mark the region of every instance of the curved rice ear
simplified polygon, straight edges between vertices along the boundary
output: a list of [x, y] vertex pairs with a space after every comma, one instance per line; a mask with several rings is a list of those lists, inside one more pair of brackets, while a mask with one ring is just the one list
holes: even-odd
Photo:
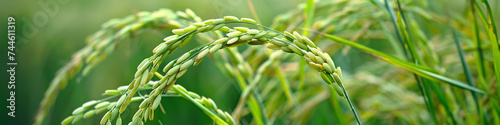
[[[153, 90], [148, 94], [140, 105], [140, 109], [134, 114], [134, 118], [131, 123], [134, 124], [143, 124], [143, 120], [152, 119], [153, 115], [151, 113], [160, 105], [161, 99], [161, 94], [171, 88], [177, 93], [186, 98], [194, 103], [199, 103], [199, 107], [203, 109], [208, 109], [204, 112], [218, 123], [234, 123], [234, 120], [227, 113], [220, 110], [212, 99], [203, 97], [188, 91], [181, 86], [175, 84], [176, 80], [186, 72], [190, 66], [199, 64], [201, 60], [209, 54], [228, 47], [236, 47], [244, 44], [257, 45], [266, 44], [268, 48], [284, 51], [290, 53], [294, 53], [305, 58], [310, 66], [320, 72], [325, 81], [332, 85], [341, 85], [341, 78], [332, 62], [330, 63], [326, 55], [309, 39], [300, 35], [297, 31], [280, 33], [273, 31], [263, 31], [255, 29], [250, 29], [246, 27], [233, 27], [233, 29], [226, 27], [226, 24], [233, 23], [244, 23], [259, 26], [255, 20], [247, 18], [239, 18], [232, 16], [226, 16], [220, 19], [215, 19], [203, 21], [190, 9], [184, 11], [177, 11], [176, 15], [183, 18], [196, 20], [187, 27], [171, 30], [175, 35], [165, 38], [163, 43], [159, 44], [153, 51], [153, 55], [140, 63], [134, 76], [135, 79], [129, 84], [127, 89], [107, 90], [105, 94], [114, 95], [123, 95], [112, 105], [109, 103], [101, 103], [97, 101], [90, 101], [78, 108], [73, 113], [74, 117], [69, 117], [63, 123], [70, 121], [75, 122], [82, 118], [88, 118], [102, 111], [96, 107], [102, 108], [106, 107], [108, 111], [101, 120], [101, 124], [110, 124], [118, 114], [117, 124], [121, 124], [120, 114], [125, 111], [129, 103], [143, 99], [134, 96], [140, 87], [152, 87]], [[164, 68], [165, 76], [160, 75], [157, 70], [165, 57], [171, 54], [177, 49], [185, 45], [196, 34], [210, 31], [216, 31], [221, 38], [209, 44], [204, 45], [187, 52], [178, 58], [167, 64]], [[145, 22], [137, 22], [132, 25], [124, 25], [113, 38], [118, 39], [122, 39], [132, 35], [132, 32], [140, 30], [142, 27], [147, 26]], [[88, 55], [85, 59], [86, 63], [93, 62], [103, 54], [97, 51], [88, 51]], [[243, 64], [238, 64], [237, 68], [246, 76], [253, 73], [244, 73], [252, 69]], [[157, 13], [152, 14], [145, 12], [141, 12], [136, 15], [139, 17], [158, 17]], [[154, 84], [149, 83], [153, 75], [161, 76], [161, 80]], [[84, 112], [91, 107], [95, 107], [97, 109]], [[221, 32], [227, 32], [226, 37]], [[84, 69], [93, 68], [91, 66]], [[336, 90], [341, 89], [337, 86]], [[85, 69], [85, 73], [89, 71]]]
[[[48, 90], [40, 103], [40, 107], [36, 113], [34, 124], [41, 124], [45, 118], [47, 112], [51, 107], [56, 99], [60, 90], [65, 88], [67, 81], [71, 79], [76, 74], [79, 72], [84, 76], [91, 72], [92, 69], [114, 51], [121, 42], [128, 38], [137, 36], [137, 34], [146, 29], [153, 29], [157, 28], [162, 29], [170, 29], [183, 27], [183, 24], [178, 22], [187, 20], [179, 18], [181, 16], [168, 9], [159, 9], [158, 11], [150, 12], [142, 12], [121, 18], [113, 19], [103, 24], [100, 30], [96, 32], [87, 39], [87, 46], [75, 53], [70, 61], [58, 71], [56, 75], [52, 81]], [[188, 17], [201, 20], [199, 17], [187, 10]], [[164, 46], [160, 46], [155, 52], [162, 52]], [[73, 117], [74, 121], [79, 118]]]
[[[296, 32], [292, 34], [285, 32], [284, 34], [289, 39], [281, 39], [275, 38], [280, 35], [271, 34], [266, 31], [260, 31], [256, 29], [250, 29], [246, 27], [234, 27], [234, 29], [229, 29], [227, 35], [211, 43], [201, 46], [183, 54], [183, 55], [167, 64], [163, 69], [166, 74], [159, 82], [154, 85], [154, 90], [148, 95], [150, 99], [142, 102], [139, 110], [138, 110], [134, 116], [146, 115], [150, 109], [145, 109], [146, 105], [150, 105], [151, 110], [154, 111], [159, 104], [161, 97], [158, 97], [161, 92], [165, 90], [169, 90], [173, 85], [177, 79], [187, 72], [188, 68], [192, 65], [196, 65], [206, 56], [210, 53], [213, 53], [225, 47], [234, 47], [255, 41], [266, 43], [267, 47], [278, 50], [282, 50], [286, 52], [296, 53], [298, 55], [303, 56], [312, 67], [320, 72], [333, 73], [333, 68], [322, 58], [326, 58], [323, 52], [312, 43], [308, 43], [301, 35]], [[204, 28], [211, 27], [211, 25], [223, 25], [227, 21], [239, 21], [236, 17], [226, 16], [222, 22], [218, 21], [222, 19], [215, 19], [213, 24], [210, 20], [205, 23], [200, 23], [194, 24], [182, 29], [172, 30], [176, 35], [165, 38], [165, 42], [160, 44], [153, 50], [154, 55], [143, 61], [138, 67], [138, 72], [135, 80], [129, 85], [129, 89], [124, 94], [125, 98], [124, 103], [119, 103], [115, 107], [120, 109], [120, 113], [124, 111], [130, 102], [130, 98], [134, 95], [138, 88], [145, 85], [149, 81], [164, 58], [177, 49], [182, 42], [198, 33], [206, 32], [209, 30], [199, 30]], [[212, 100], [202, 98], [203, 105], [208, 105], [209, 109], [217, 109]], [[238, 65], [238, 67], [241, 71], [242, 74], [248, 74], [243, 65]], [[328, 83], [334, 82], [339, 83], [338, 78], [334, 78]], [[144, 118], [136, 117], [133, 121], [135, 123]], [[178, 88], [184, 92], [186, 91], [182, 87]], [[113, 113], [112, 115], [119, 115], [119, 113], [117, 114]], [[220, 117], [225, 117], [225, 115], [220, 115]], [[220, 112], [217, 114], [225, 114]], [[163, 53], [167, 51], [170, 53]], [[338, 87], [334, 89], [338, 90]], [[269, 35], [266, 37], [262, 36]]]

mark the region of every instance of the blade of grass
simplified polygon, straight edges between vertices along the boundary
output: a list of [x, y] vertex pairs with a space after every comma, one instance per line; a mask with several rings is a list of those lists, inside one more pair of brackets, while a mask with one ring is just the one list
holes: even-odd
[[498, 40], [498, 36], [496, 35], [498, 35], [497, 31], [496, 26], [493, 15], [494, 15], [492, 11], [491, 7], [488, 1], [489, 0], [482, 0], [486, 7], [488, 15], [489, 23], [488, 29], [491, 30], [492, 30], [492, 32], [495, 36], [493, 37], [497, 40]]
[[[491, 47], [493, 58], [495, 75], [497, 87], [497, 90], [500, 90], [500, 52], [498, 40], [497, 35], [495, 22], [493, 16], [493, 12], [492, 14], [491, 8], [487, 0], [485, 0], [481, 1], [485, 4], [487, 11], [488, 14], [486, 19], [480, 7], [477, 7], [479, 12], [480, 12], [480, 17], [483, 22], [489, 38], [491, 43]], [[500, 91], [497, 91], [497, 100], [499, 100], [500, 102]], [[476, 1], [476, 5], [478, 4]]]
[[[475, 84], [473, 82], [473, 78], [468, 65], [465, 59], [465, 56], [462, 48], [459, 42], [459, 39], [455, 30], [452, 30], [452, 32], [455, 44], [456, 44], [457, 50], [458, 50], [463, 69], [466, 77], [467, 83], [471, 86], [475, 87]], [[476, 109], [478, 112], [478, 114], [480, 110], [479, 107], [478, 98], [477, 93], [471, 91], [471, 93], [473, 97], [475, 104]]]
[[[471, 25], [471, 30], [472, 28], [474, 32], [473, 36], [473, 40], [476, 44], [477, 50], [476, 56], [480, 59], [476, 59], [476, 62], [480, 65], [476, 65], [478, 72], [478, 79], [479, 85], [483, 87], [484, 88], [488, 88], [488, 86], [485, 79], [487, 78], [486, 75], [486, 71], [484, 57], [482, 46], [482, 41], [480, 37], [478, 25], [477, 18], [476, 10], [474, 4], [475, 4], [474, 0], [469, 0], [470, 10], [470, 16], [471, 23], [474, 25]], [[482, 117], [483, 124], [487, 124], [488, 122], [488, 115], [485, 108], [484, 103], [480, 106], [479, 104], [480, 110], [478, 111]], [[489, 93], [488, 89], [485, 90]]]
[[474, 32], [473, 40], [475, 41], [477, 49], [477, 55], [479, 59], [478, 61], [479, 63], [478, 73], [480, 78], [484, 81], [486, 72], [484, 62], [484, 56], [482, 48], [482, 43], [479, 32], [478, 23], [476, 19], [477, 16], [475, 11], [474, 0], [470, 0], [470, 4], [471, 16], [471, 21], [473, 25], [471, 25], [472, 28]]
[[387, 27], [383, 25], [382, 21], [379, 19], [377, 19], [377, 21], [380, 25], [380, 27], [384, 34], [387, 38], [392, 47], [396, 53], [396, 57], [402, 57], [407, 55], [403, 55], [403, 51], [401, 47], [400, 49], [398, 46], [397, 40], [394, 39], [392, 34]]
[[335, 36], [327, 34], [321, 33], [323, 36], [333, 41], [347, 45], [358, 49], [366, 53], [374, 56], [385, 61], [414, 73], [420, 76], [433, 80], [438, 80], [449, 84], [460, 88], [465, 89], [479, 93], [483, 94], [487, 94], [484, 91], [468, 85], [464, 83], [444, 76], [429, 70], [429, 68], [428, 67], [418, 66], [412, 63], [407, 62], [395, 57], [367, 47], [357, 43]]

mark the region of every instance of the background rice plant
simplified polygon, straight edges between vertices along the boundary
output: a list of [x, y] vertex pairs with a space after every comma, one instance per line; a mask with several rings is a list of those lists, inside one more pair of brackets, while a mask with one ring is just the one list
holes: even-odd
[[[116, 6], [107, 6], [116, 2], [92, 2], [84, 4], [77, 0], [61, 6], [62, 11], [50, 20], [47, 26], [39, 28], [40, 32], [24, 43], [20, 41], [19, 50], [19, 61], [25, 64], [19, 69], [18, 92], [19, 103], [18, 115], [23, 117], [8, 120], [9, 122], [21, 124], [31, 124], [44, 92], [53, 78], [56, 71], [70, 60], [71, 54], [84, 46], [86, 37], [100, 29], [101, 24], [113, 18], [120, 18], [142, 11], [155, 11], [161, 8], [184, 11], [188, 7], [203, 19], [221, 18], [226, 15], [232, 15], [257, 19], [254, 15], [258, 16], [258, 21], [279, 31], [298, 31], [312, 39], [322, 49], [331, 55], [337, 65], [342, 68], [345, 86], [364, 124], [500, 124], [498, 86], [499, 64], [498, 38], [495, 27], [498, 22], [499, 2], [478, 0], [457, 1], [393, 0], [341, 1], [310, 1], [303, 4], [298, 1], [286, 2], [252, 1], [255, 11], [253, 15], [247, 0], [233, 3], [217, 1], [197, 1], [203, 4], [191, 4], [180, 1], [168, 1], [162, 4], [157, 1], [129, 2], [121, 2]], [[354, 124], [355, 120], [344, 100], [324, 83], [319, 74], [298, 57], [285, 55], [276, 62], [271, 63], [258, 87], [264, 103], [267, 121], [277, 124]], [[77, 74], [60, 93], [45, 119], [44, 124], [58, 124], [78, 107], [90, 100], [96, 100], [106, 98], [102, 94], [106, 90], [130, 83], [140, 62], [151, 55], [151, 50], [167, 36], [172, 35], [170, 30], [154, 30], [145, 31], [123, 41], [107, 59], [97, 65], [85, 76]], [[241, 47], [231, 51], [240, 53], [244, 60], [224, 52], [193, 67], [183, 76], [177, 82], [188, 90], [212, 99], [217, 103], [218, 108], [231, 113], [236, 109], [242, 91], [238, 85], [245, 82], [246, 76], [233, 76], [234, 72], [241, 70], [238, 65], [248, 63], [254, 71], [271, 57], [265, 48]], [[188, 100], [177, 97], [165, 97], [160, 101], [166, 112], [157, 110], [154, 119], [147, 124], [213, 124], [212, 120]], [[192, 48], [209, 41], [207, 37], [196, 37], [185, 47], [181, 48], [174, 54], [166, 58], [167, 62], [176, 58]], [[246, 106], [240, 111], [243, 117], [237, 121], [242, 124], [259, 124], [250, 109]], [[124, 124], [130, 122], [139, 103], [132, 103], [122, 116]], [[91, 118], [80, 120], [78, 124], [98, 124], [102, 113]], [[38, 10], [24, 10], [12, 9], [22, 22], [22, 15], [29, 15]], [[211, 10], [221, 9], [219, 7], [231, 10], [221, 15]], [[41, 8], [35, 4], [26, 4], [32, 8]], [[14, 4], [20, 6], [22, 2], [1, 4], [3, 5]], [[27, 24], [20, 23], [19, 28]]]

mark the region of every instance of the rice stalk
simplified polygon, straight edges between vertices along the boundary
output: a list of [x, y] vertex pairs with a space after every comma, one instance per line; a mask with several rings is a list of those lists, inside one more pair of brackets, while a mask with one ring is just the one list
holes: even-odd
[[[303, 56], [313, 68], [322, 73], [329, 74], [331, 79], [335, 79], [335, 83], [339, 85], [342, 83], [339, 68], [334, 68], [335, 66], [329, 55], [323, 52], [311, 41], [307, 38], [302, 36], [296, 32], [292, 34], [287, 32], [284, 34], [280, 34], [273, 31], [248, 32], [248, 29], [240, 27], [233, 29], [219, 25], [231, 23], [241, 23], [254, 24], [254, 22], [244, 22], [235, 17], [227, 16], [222, 19], [205, 20], [203, 25], [196, 26], [192, 25], [183, 29], [179, 29], [173, 30], [175, 35], [166, 38], [160, 46], [167, 44], [167, 47], [159, 47], [163, 50], [157, 50], [155, 54], [144, 61], [156, 60], [155, 62], [151, 63], [146, 62], [139, 66], [134, 79], [127, 91], [121, 98], [124, 98], [124, 103], [118, 103], [112, 110], [107, 113], [117, 114], [112, 112], [119, 109], [120, 113], [124, 111], [128, 105], [130, 99], [136, 92], [138, 87], [149, 81], [158, 68], [158, 66], [164, 58], [173, 52], [183, 42], [190, 42], [185, 39], [197, 33], [215, 30], [226, 31], [228, 38], [222, 38], [200, 47], [193, 49], [177, 59], [172, 61], [164, 67], [165, 76], [160, 80], [159, 85], [153, 87], [154, 89], [149, 95], [149, 100], [142, 101], [147, 105], [151, 103], [161, 91], [170, 89], [177, 79], [185, 73], [190, 66], [196, 64], [206, 56], [205, 52], [213, 53], [222, 48], [239, 46], [248, 43], [262, 43], [260, 44], [267, 43], [267, 47], [273, 49], [278, 49], [290, 53], [294, 53]], [[231, 44], [228, 44], [230, 38], [238, 38], [238, 41]], [[136, 121], [141, 121], [142, 117], [134, 117], [133, 123]], [[109, 119], [104, 116], [102, 124], [109, 120], [113, 120], [113, 118]], [[135, 112], [140, 114], [146, 109], [142, 108]], [[279, 39], [277, 37], [278, 35], [282, 35], [283, 38]]]

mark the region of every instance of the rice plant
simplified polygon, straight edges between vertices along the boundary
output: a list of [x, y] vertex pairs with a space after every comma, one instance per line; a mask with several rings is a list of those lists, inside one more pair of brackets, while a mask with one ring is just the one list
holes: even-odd
[[[444, 7], [448, 1], [380, 0], [351, 1], [347, 0], [325, 1], [309, 0], [297, 8], [274, 18], [274, 22], [268, 26], [261, 24], [257, 13], [252, 17], [225, 16], [212, 19], [203, 19], [192, 10], [176, 11], [165, 9], [150, 12], [143, 11], [121, 18], [112, 19], [102, 25], [101, 29], [89, 37], [87, 45], [73, 55], [71, 60], [59, 70], [46, 91], [35, 118], [35, 124], [43, 124], [46, 116], [55, 114], [67, 116], [64, 120], [60, 118], [61, 124], [76, 124], [82, 120], [100, 119], [99, 124], [161, 124], [165, 116], [158, 115], [170, 111], [162, 107], [172, 98], [182, 97], [194, 105], [216, 124], [404, 124], [500, 124], [499, 100], [500, 96], [500, 53], [494, 7], [486, 0], [465, 0], [466, 6], [463, 12], [452, 11]], [[118, 87], [105, 90], [102, 99], [93, 99], [75, 107], [71, 114], [50, 113], [50, 110], [60, 91], [76, 76], [85, 76], [90, 73], [126, 40], [138, 37], [152, 30], [158, 31], [167, 30], [169, 35], [152, 50], [149, 57], [143, 57], [133, 76], [123, 76], [134, 79]], [[193, 72], [188, 69], [201, 63], [208, 57], [223, 74], [232, 80], [239, 93], [239, 99], [231, 101], [237, 104], [229, 110], [217, 107], [217, 101], [184, 88], [182, 84], [204, 84], [176, 82], [187, 72]], [[167, 58], [191, 42], [196, 42], [198, 47], [192, 48], [175, 58]]]

